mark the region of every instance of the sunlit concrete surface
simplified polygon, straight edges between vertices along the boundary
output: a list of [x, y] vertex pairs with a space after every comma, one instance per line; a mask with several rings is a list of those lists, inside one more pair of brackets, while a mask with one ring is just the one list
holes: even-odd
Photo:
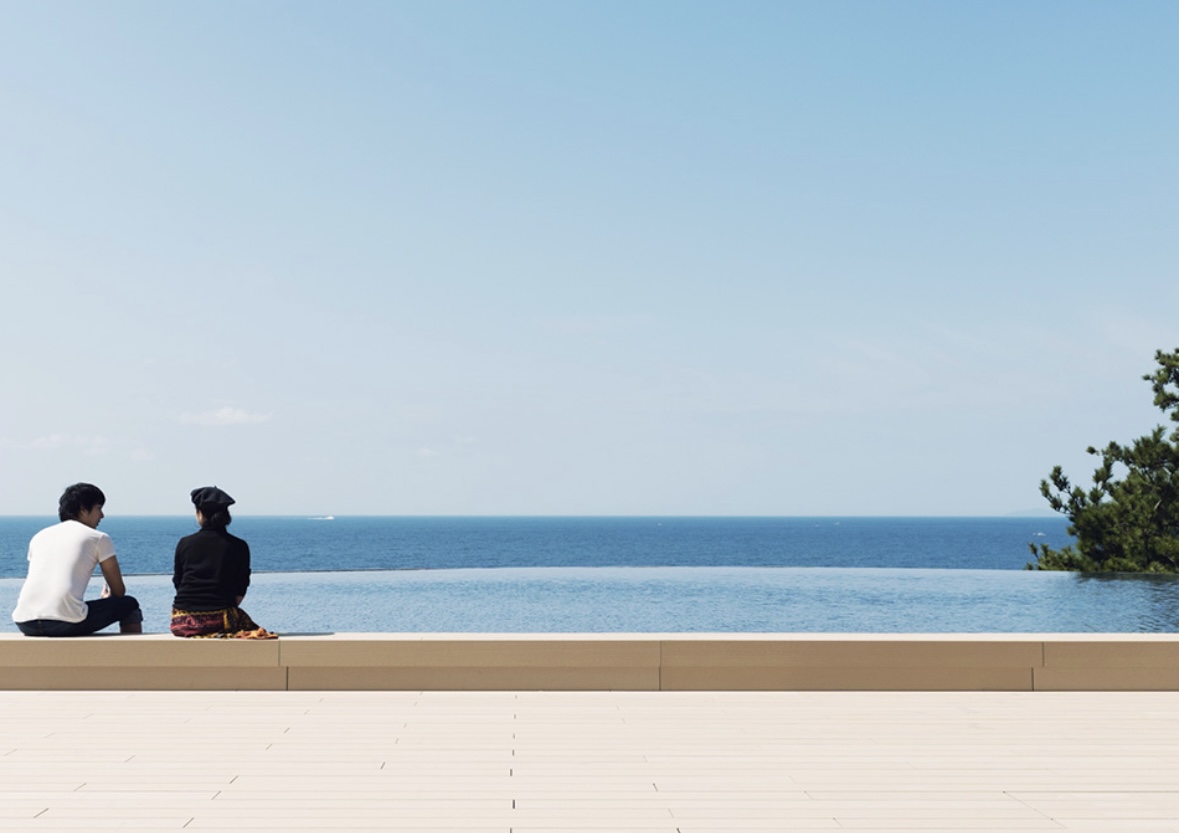
[[716, 692], [4, 691], [0, 697], [0, 830], [190, 829], [255, 830], [589, 831], [685, 833], [782, 830], [1179, 831], [1179, 694], [1166, 692]]

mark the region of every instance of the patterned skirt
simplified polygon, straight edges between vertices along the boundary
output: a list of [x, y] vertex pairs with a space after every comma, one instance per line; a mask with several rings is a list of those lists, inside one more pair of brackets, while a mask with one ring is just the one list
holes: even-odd
[[189, 612], [173, 608], [170, 627], [174, 636], [187, 638], [275, 639], [279, 635], [266, 630], [255, 623], [244, 610], [238, 607], [233, 607], [221, 610]]

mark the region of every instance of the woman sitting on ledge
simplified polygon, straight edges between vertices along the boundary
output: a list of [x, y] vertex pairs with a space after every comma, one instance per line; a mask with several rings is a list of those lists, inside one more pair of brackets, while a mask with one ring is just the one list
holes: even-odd
[[173, 583], [176, 590], [171, 619], [171, 631], [177, 637], [202, 638], [270, 639], [278, 636], [260, 627], [239, 606], [247, 592], [250, 576], [250, 551], [245, 541], [228, 533], [226, 528], [232, 520], [228, 507], [236, 502], [227, 493], [214, 486], [194, 489], [191, 496], [200, 530], [179, 540], [175, 554]]

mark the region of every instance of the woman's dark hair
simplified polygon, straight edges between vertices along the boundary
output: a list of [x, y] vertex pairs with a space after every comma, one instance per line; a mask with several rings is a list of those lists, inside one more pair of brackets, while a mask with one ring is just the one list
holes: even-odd
[[203, 520], [202, 528], [207, 528], [224, 529], [232, 522], [232, 518], [228, 508], [217, 508], [209, 507], [207, 513], [205, 508], [201, 507], [200, 509]]
[[99, 488], [91, 484], [85, 483], [77, 483], [66, 488], [59, 500], [59, 519], [64, 522], [71, 519], [76, 520], [82, 512], [91, 510], [95, 505], [105, 505], [105, 496]]

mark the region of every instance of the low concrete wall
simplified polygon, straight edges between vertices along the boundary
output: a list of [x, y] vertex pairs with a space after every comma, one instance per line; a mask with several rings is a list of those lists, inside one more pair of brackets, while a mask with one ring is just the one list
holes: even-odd
[[1163, 634], [336, 634], [285, 636], [276, 641], [184, 640], [160, 634], [52, 639], [0, 634], [0, 689], [529, 690], [1179, 690], [1179, 635]]

